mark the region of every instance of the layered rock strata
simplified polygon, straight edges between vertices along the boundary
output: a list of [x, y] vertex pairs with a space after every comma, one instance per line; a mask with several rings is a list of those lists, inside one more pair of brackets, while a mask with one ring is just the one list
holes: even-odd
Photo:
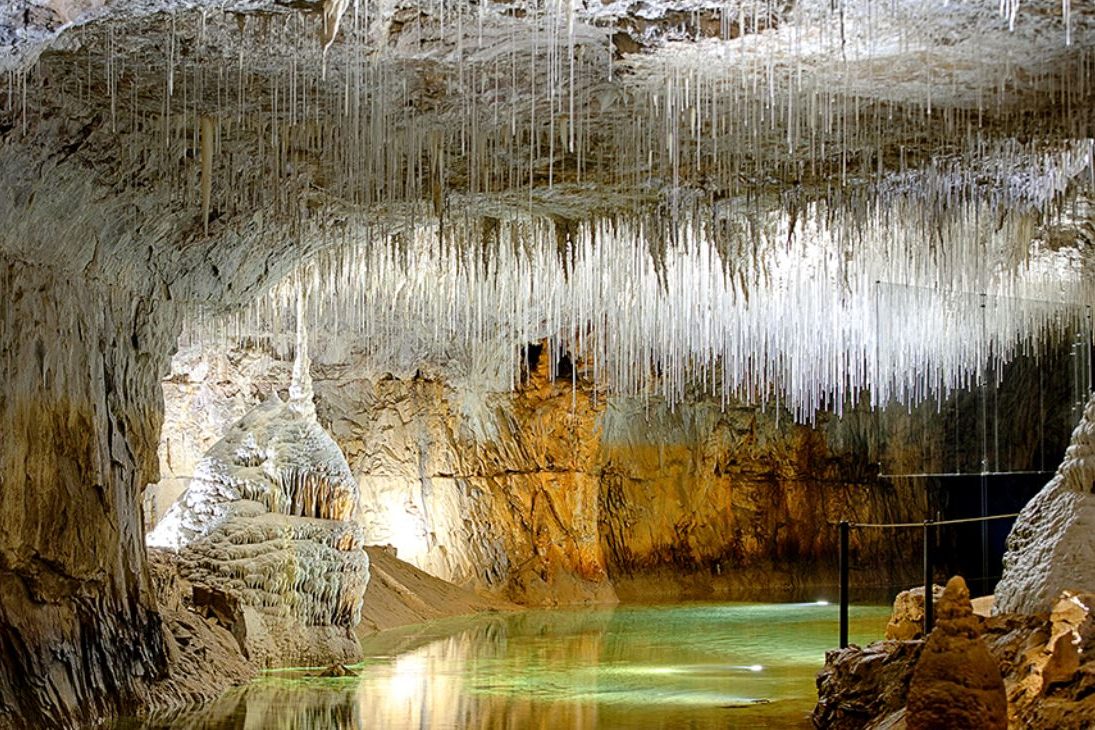
[[[370, 544], [392, 544], [400, 558], [456, 584], [532, 604], [713, 597], [812, 599], [835, 593], [837, 520], [890, 521], [926, 515], [929, 497], [913, 485], [880, 485], [863, 452], [850, 439], [842, 441], [824, 427], [812, 429], [760, 409], [701, 401], [670, 409], [657, 400], [600, 398], [580, 379], [549, 380], [547, 358], [533, 359], [515, 393], [476, 393], [438, 373], [398, 378], [373, 373], [351, 355], [313, 364], [317, 413], [343, 451], [361, 491], [357, 518]], [[173, 375], [164, 383], [168, 415], [163, 446], [165, 482], [149, 492], [150, 505], [192, 468], [194, 448], [208, 448], [215, 425], [191, 418], [194, 413], [235, 413], [290, 377], [290, 362], [255, 348], [219, 354], [186, 349], [175, 359]], [[853, 582], [859, 587], [914, 580], [916, 566], [903, 557], [918, 549], [915, 537], [857, 530], [853, 540]]]

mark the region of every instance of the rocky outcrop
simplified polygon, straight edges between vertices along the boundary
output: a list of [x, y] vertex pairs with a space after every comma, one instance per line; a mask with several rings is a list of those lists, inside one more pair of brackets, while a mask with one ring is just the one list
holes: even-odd
[[[925, 600], [924, 601], [925, 589], [922, 586], [900, 592], [895, 599], [891, 616], [885, 631], [885, 638], [889, 640], [906, 641], [923, 638], [923, 628]], [[937, 603], [943, 597], [943, 586], [933, 585], [933, 601]]]
[[337, 445], [316, 422], [307, 380], [300, 384], [303, 373], [297, 373], [288, 403], [274, 394], [235, 423], [196, 465], [193, 481], [147, 537], [148, 545], [164, 549], [186, 581], [207, 595], [225, 594], [214, 610], [235, 635], [246, 655], [263, 667], [290, 664], [327, 664], [357, 660], [361, 653], [352, 632], [360, 620], [363, 595], [370, 577], [363, 529], [351, 520], [357, 505], [357, 486]]
[[1034, 613], [1048, 611], [1063, 590], [1095, 592], [1095, 397], [1087, 405], [1082, 419], [1073, 432], [1071, 443], [1055, 476], [1021, 511], [1008, 538], [1003, 573], [995, 592], [994, 610], [1001, 613], [1014, 612]]
[[815, 727], [830, 730], [879, 730], [903, 717], [911, 676], [922, 651], [923, 641], [883, 641], [864, 648], [855, 645], [826, 653], [824, 669], [818, 674], [817, 685], [819, 700], [812, 716]]
[[1064, 728], [1080, 730], [1095, 726], [1095, 599], [1095, 595], [1065, 592], [1057, 600], [1051, 613], [1032, 617], [1012, 614], [995, 617], [988, 623], [997, 643], [994, 653], [1008, 657], [1010, 672], [1007, 682], [1012, 724], [1027, 728]]
[[[818, 680], [819, 701], [813, 716], [816, 727], [844, 729], [905, 727], [1004, 727], [1000, 709], [1006, 707], [1006, 726], [1012, 730], [1047, 729], [1085, 730], [1095, 725], [1095, 643], [1092, 613], [1095, 597], [1067, 593], [1061, 596], [1051, 614], [1000, 614], [984, 618], [966, 610], [965, 601], [958, 601], [958, 612], [945, 600], [940, 607], [939, 639], [925, 641], [886, 641], [829, 652]], [[934, 643], [930, 656], [925, 644]], [[1002, 690], [995, 680], [998, 674], [1002, 680]]]
[[147, 707], [160, 712], [169, 712], [213, 700], [230, 687], [244, 683], [256, 675], [262, 664], [245, 655], [240, 637], [233, 633], [235, 613], [239, 610], [224, 593], [198, 589], [179, 576], [174, 560], [159, 551], [151, 551], [148, 562], [159, 612], [162, 618], [164, 638], [169, 661], [166, 674], [150, 688]]
[[169, 658], [154, 597], [148, 587], [139, 496], [144, 486], [159, 479], [157, 453], [163, 405], [161, 384], [180, 329], [179, 308], [202, 302], [238, 302], [253, 295], [258, 284], [288, 267], [286, 254], [302, 241], [271, 234], [260, 256], [224, 255], [240, 242], [240, 228], [217, 239], [195, 237], [196, 214], [184, 205], [173, 205], [144, 161], [118, 154], [140, 133], [113, 128], [109, 117], [91, 109], [59, 109], [50, 93], [31, 93], [44, 119], [26, 129], [12, 129], [10, 108], [0, 122], [0, 372], [0, 604], [0, 728], [61, 727], [133, 710], [148, 703], [149, 687], [167, 675]]
[[927, 638], [909, 684], [905, 720], [908, 730], [934, 730], [938, 728], [1004, 730], [1007, 726], [1007, 700], [1003, 683], [997, 663], [980, 637], [980, 620], [973, 614], [968, 591], [963, 578], [956, 576], [949, 580], [939, 604], [936, 625]]
[[363, 597], [369, 578], [369, 562], [360, 528], [352, 524], [267, 513], [258, 503], [242, 501], [233, 506], [229, 517], [206, 536], [187, 545], [171, 556], [182, 576], [195, 587], [227, 594], [239, 607], [221, 619], [238, 638], [246, 655], [261, 666], [316, 665], [357, 661], [361, 654], [352, 633], [360, 620]]

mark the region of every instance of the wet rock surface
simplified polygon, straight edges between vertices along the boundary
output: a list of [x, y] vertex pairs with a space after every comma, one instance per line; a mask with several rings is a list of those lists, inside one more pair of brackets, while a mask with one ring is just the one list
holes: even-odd
[[175, 561], [168, 555], [154, 549], [149, 554], [149, 567], [163, 623], [164, 638], [169, 660], [167, 672], [150, 690], [148, 709], [165, 712], [212, 700], [229, 688], [254, 678], [262, 666], [245, 652], [242, 638], [235, 629], [242, 617], [240, 603], [226, 593], [191, 584], [179, 575]]

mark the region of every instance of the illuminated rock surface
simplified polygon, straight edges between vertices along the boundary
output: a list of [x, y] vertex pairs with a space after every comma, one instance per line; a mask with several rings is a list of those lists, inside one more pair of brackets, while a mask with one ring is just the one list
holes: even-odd
[[[697, 403], [670, 412], [663, 403], [616, 398], [596, 402], [583, 384], [575, 392], [567, 380], [549, 382], [543, 357], [526, 376], [516, 393], [468, 393], [463, 384], [420, 378], [399, 379], [376, 375], [354, 360], [313, 366], [317, 412], [343, 450], [361, 491], [357, 517], [369, 544], [392, 544], [399, 557], [440, 578], [530, 604], [715, 597], [809, 599], [832, 594], [835, 581], [836, 520], [883, 521], [928, 510], [926, 496], [907, 483], [879, 489], [865, 455], [827, 431], [813, 430], [742, 405], [725, 411], [716, 403]], [[228, 356], [185, 350], [175, 359], [173, 375], [164, 384], [168, 411], [163, 450], [168, 479], [149, 494], [171, 489], [170, 469], [185, 470], [194, 459], [188, 450], [214, 428], [189, 418], [199, 404], [210, 413], [230, 413], [288, 378], [289, 361], [254, 351], [234, 351]], [[917, 568], [902, 556], [918, 548], [915, 534], [892, 540], [877, 532], [864, 532], [856, 536], [857, 581], [873, 585], [913, 581]]]
[[1022, 510], [1008, 538], [1008, 550], [1004, 557], [1004, 571], [995, 593], [994, 611], [1036, 613], [1049, 611], [1063, 590], [1095, 592], [1095, 398], [1088, 402], [1082, 419], [1073, 432], [1071, 443], [1055, 476]]
[[[944, 631], [922, 673], [919, 664], [925, 655], [925, 641], [887, 641], [829, 652], [818, 680], [819, 703], [813, 714], [816, 727], [840, 730], [859, 728], [912, 727], [965, 727], [1053, 728], [1083, 730], [1095, 724], [1095, 698], [1092, 693], [1095, 664], [1091, 594], [1062, 594], [1051, 614], [999, 613], [987, 618], [961, 610], [957, 624]], [[981, 650], [972, 645], [972, 635], [980, 635]], [[1005, 698], [997, 693], [1006, 693], [1006, 720], [1000, 720]], [[914, 675], [918, 705], [913, 718]], [[1003, 690], [996, 685], [995, 676], [1002, 676]], [[941, 606], [940, 619], [948, 612]]]
[[[924, 587], [916, 587], [900, 593], [895, 599], [891, 618], [886, 628], [885, 638], [891, 640], [906, 641], [923, 638], [924, 600]], [[943, 586], [933, 585], [933, 601], [938, 602], [943, 596]]]
[[351, 519], [357, 504], [357, 488], [340, 450], [315, 420], [309, 394], [305, 405], [297, 398], [284, 403], [276, 394], [247, 413], [197, 462], [191, 483], [146, 539], [151, 548], [162, 548], [176, 563], [181, 576], [195, 586], [225, 592], [240, 604], [235, 616], [221, 618], [236, 634], [247, 656], [262, 666], [331, 664], [358, 660], [359, 650], [353, 632], [360, 620], [363, 596], [369, 579], [369, 563], [363, 531]]
[[[299, 291], [308, 291], [311, 330], [344, 350], [366, 349], [370, 376], [399, 375], [377, 411], [347, 406], [350, 414], [432, 413], [452, 438], [408, 477], [427, 487], [407, 508], [411, 553], [470, 584], [487, 583], [542, 602], [610, 598], [605, 575], [685, 573], [673, 592], [711, 593], [733, 564], [739, 584], [804, 585], [788, 564], [808, 564], [832, 549], [819, 525], [850, 510], [864, 516], [924, 503], [900, 493], [879, 503], [831, 463], [809, 431], [755, 415], [759, 406], [809, 423], [852, 402], [929, 402], [980, 381], [989, 361], [1078, 333], [1092, 300], [1092, 180], [1095, 8], [1059, 0], [710, 2], [323, 2], [317, 0], [53, 0], [0, 3], [0, 577], [0, 728], [65, 726], [140, 707], [171, 664], [142, 540], [140, 490], [158, 480], [156, 456], [163, 413], [159, 385], [180, 335], [210, 343], [288, 337]], [[512, 396], [522, 421], [543, 424], [528, 447], [497, 457], [496, 441], [459, 437], [509, 428], [484, 395], [517, 386], [524, 346], [546, 340], [551, 370], [566, 351], [593, 383], [569, 421], [565, 382], [551, 388], [551, 407]], [[399, 454], [370, 472], [374, 439], [353, 451], [353, 474], [382, 503], [405, 493], [405, 465], [432, 451], [415, 428], [393, 422], [390, 444]], [[610, 394], [630, 422], [648, 401], [667, 449], [652, 450], [600, 410]], [[723, 440], [771, 463], [759, 472], [730, 461]], [[467, 509], [471, 527], [441, 516], [434, 503]], [[617, 595], [646, 594], [668, 581], [615, 586]], [[438, 412], [432, 388], [451, 387], [462, 395]], [[769, 435], [786, 430], [794, 447], [767, 449]], [[400, 394], [417, 369], [433, 384]], [[335, 434], [349, 447], [369, 422]], [[713, 553], [707, 529], [734, 541]], [[361, 516], [367, 533], [392, 527]]]

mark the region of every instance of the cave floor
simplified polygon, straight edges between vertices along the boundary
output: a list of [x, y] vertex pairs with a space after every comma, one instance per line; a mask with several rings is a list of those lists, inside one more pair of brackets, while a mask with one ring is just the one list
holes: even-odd
[[[114, 729], [275, 727], [285, 730], [320, 728], [661, 728], [810, 727], [808, 717], [816, 699], [815, 676], [824, 663], [824, 652], [836, 644], [837, 608], [831, 605], [801, 604], [690, 603], [669, 605], [499, 613], [448, 619], [382, 632], [363, 641], [367, 661], [355, 666], [360, 676], [321, 679], [301, 670], [276, 670], [204, 707], [168, 717], [116, 722]], [[852, 610], [851, 637], [856, 644], [881, 638], [890, 608], [856, 606]]]

